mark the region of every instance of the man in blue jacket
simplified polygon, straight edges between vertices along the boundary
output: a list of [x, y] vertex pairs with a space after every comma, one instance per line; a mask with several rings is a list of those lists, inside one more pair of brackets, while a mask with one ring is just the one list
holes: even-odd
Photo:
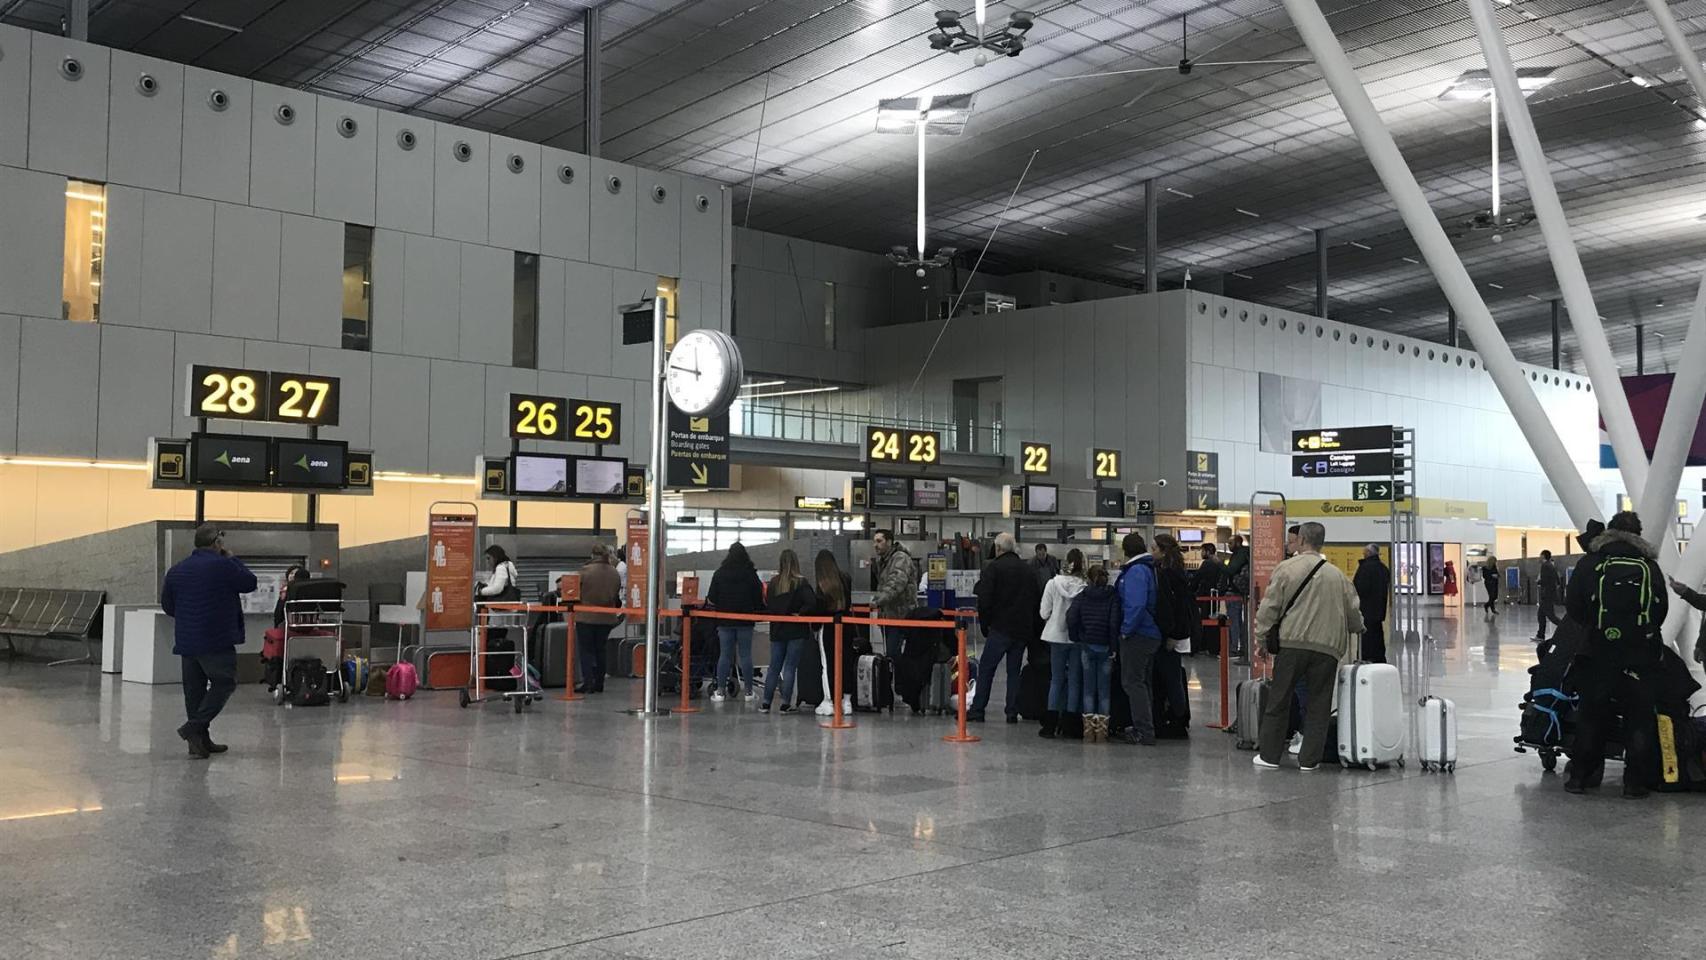
[[[1118, 655], [1121, 683], [1127, 695], [1131, 713], [1130, 724], [1111, 737], [1123, 742], [1151, 746], [1156, 742], [1151, 701], [1150, 678], [1153, 659], [1163, 643], [1161, 630], [1153, 617], [1157, 584], [1154, 562], [1141, 535], [1134, 532], [1123, 537], [1122, 546], [1125, 562], [1115, 586], [1120, 598], [1123, 612]], [[1115, 717], [1113, 722], [1120, 725], [1124, 718]]]
[[206, 759], [213, 753], [225, 752], [227, 747], [210, 740], [210, 723], [221, 711], [236, 687], [236, 647], [244, 642], [244, 624], [239, 596], [257, 589], [257, 579], [245, 565], [225, 550], [220, 529], [205, 523], [194, 531], [194, 552], [168, 570], [161, 589], [160, 602], [165, 613], [174, 618], [174, 654], [180, 655], [187, 720], [176, 732], [187, 742], [190, 758]]

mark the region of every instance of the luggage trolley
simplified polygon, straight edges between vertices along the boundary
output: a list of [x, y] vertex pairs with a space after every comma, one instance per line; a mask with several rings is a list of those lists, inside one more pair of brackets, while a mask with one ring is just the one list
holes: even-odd
[[289, 703], [291, 691], [289, 687], [292, 658], [292, 645], [318, 647], [322, 655], [321, 660], [327, 674], [326, 691], [341, 703], [347, 703], [350, 691], [342, 670], [343, 650], [342, 634], [344, 610], [342, 596], [345, 585], [338, 580], [307, 580], [291, 587], [291, 598], [286, 600], [281, 652], [282, 676], [272, 692], [275, 703]]
[[[458, 698], [461, 708], [499, 698], [512, 704], [515, 712], [520, 713], [534, 702], [544, 700], [544, 694], [530, 666], [528, 646], [528, 624], [530, 612], [525, 605], [512, 602], [494, 604], [476, 602], [473, 624], [470, 629], [469, 664], [469, 684], [459, 690]], [[506, 630], [507, 638], [514, 638], [514, 649], [510, 651], [494, 651], [487, 649], [487, 633], [494, 629]], [[488, 672], [487, 660], [493, 656], [509, 657], [516, 668], [516, 672]], [[486, 694], [487, 683], [495, 680], [514, 682], [515, 689], [502, 691], [497, 698]]]

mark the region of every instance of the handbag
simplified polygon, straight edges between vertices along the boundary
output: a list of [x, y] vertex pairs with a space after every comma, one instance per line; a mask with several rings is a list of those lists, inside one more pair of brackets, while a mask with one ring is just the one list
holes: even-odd
[[1327, 564], [1327, 560], [1322, 558], [1299, 585], [1290, 598], [1273, 626], [1263, 638], [1265, 651], [1271, 656], [1277, 655], [1281, 647], [1280, 631], [1285, 617], [1296, 603], [1304, 589], [1320, 569]]

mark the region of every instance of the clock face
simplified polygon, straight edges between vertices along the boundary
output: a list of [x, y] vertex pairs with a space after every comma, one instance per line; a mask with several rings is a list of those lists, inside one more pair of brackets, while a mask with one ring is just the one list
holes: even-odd
[[667, 359], [667, 386], [671, 401], [682, 412], [695, 415], [720, 412], [732, 402], [743, 374], [738, 350], [730, 338], [716, 331], [696, 330], [681, 337]]

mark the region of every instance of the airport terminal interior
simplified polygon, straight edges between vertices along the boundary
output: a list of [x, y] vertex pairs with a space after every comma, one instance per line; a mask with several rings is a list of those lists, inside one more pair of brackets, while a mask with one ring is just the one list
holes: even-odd
[[0, 0], [0, 958], [789, 959], [1663, 957], [1698, 952], [1706, 883], [1706, 550], [1691, 547], [1706, 497], [1706, 3], [1701, 0], [1093, 0], [947, 7], [875, 0]]

